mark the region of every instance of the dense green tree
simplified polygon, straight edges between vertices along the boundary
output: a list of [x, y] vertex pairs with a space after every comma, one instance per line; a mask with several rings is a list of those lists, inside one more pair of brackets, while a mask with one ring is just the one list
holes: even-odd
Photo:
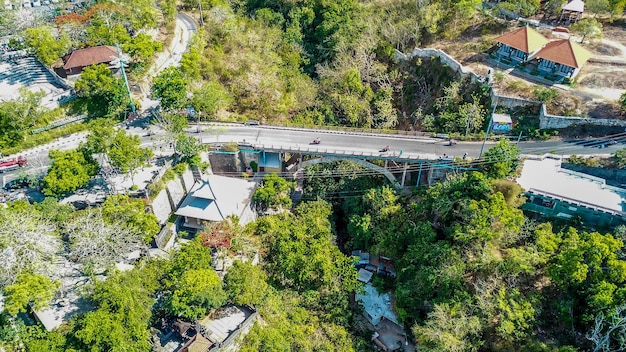
[[20, 312], [26, 312], [27, 304], [32, 304], [33, 310], [38, 311], [46, 308], [54, 296], [56, 291], [60, 285], [60, 282], [52, 281], [47, 277], [37, 274], [24, 272], [17, 276], [17, 281], [13, 284], [3, 288], [5, 296], [5, 308], [7, 312], [13, 316]]
[[521, 1], [506, 1], [498, 3], [498, 7], [522, 17], [526, 17], [534, 15], [538, 11], [540, 7], [540, 0], [523, 0]]
[[611, 13], [612, 17], [617, 16], [623, 13], [626, 7], [626, 0], [609, 0], [609, 2], [611, 6]]
[[187, 84], [184, 79], [183, 74], [178, 68], [170, 67], [162, 71], [159, 75], [154, 78], [152, 87], [151, 89], [153, 97], [160, 99], [162, 108], [166, 110], [176, 110], [184, 107], [187, 102]]
[[69, 38], [63, 34], [59, 37], [55, 37], [52, 28], [45, 26], [40, 27], [29, 28], [24, 31], [24, 44], [32, 50], [39, 61], [48, 66], [56, 61], [67, 52], [71, 44]]
[[159, 0], [159, 8], [165, 21], [166, 28], [171, 28], [174, 26], [176, 18], [176, 5], [177, 5], [176, 1], [170, 0]]
[[157, 279], [160, 273], [159, 265], [147, 265], [140, 269], [135, 269], [125, 272], [115, 272], [104, 281], [96, 282], [91, 298], [97, 306], [96, 310], [88, 313], [77, 322], [75, 337], [84, 344], [83, 349], [91, 351], [147, 351], [151, 349], [149, 323], [151, 316], [151, 308], [155, 301], [153, 295], [157, 288]]
[[149, 67], [155, 54], [156, 53], [162, 50], [162, 44], [156, 41], [150, 36], [144, 33], [140, 33], [135, 36], [125, 45], [123, 47], [124, 52], [128, 54], [132, 58], [131, 71], [135, 73], [144, 73]]
[[129, 101], [127, 93], [124, 86], [123, 80], [114, 76], [111, 71], [106, 65], [100, 64], [87, 67], [83, 70], [80, 78], [76, 81], [75, 88], [78, 96], [86, 102], [87, 111], [90, 117], [115, 117], [128, 106]]
[[185, 134], [179, 134], [176, 138], [176, 152], [180, 154], [183, 158], [188, 159], [198, 155], [201, 151], [205, 150], [205, 148], [198, 139], [192, 136], [189, 136]]
[[268, 276], [271, 282], [280, 287], [293, 289], [309, 295], [320, 296], [316, 299], [318, 303], [309, 307], [314, 310], [324, 311], [336, 322], [344, 322], [347, 316], [337, 316], [338, 313], [345, 314], [344, 310], [347, 306], [347, 294], [356, 290], [359, 286], [356, 273], [351, 258], [342, 254], [337, 247], [332, 245], [333, 241], [330, 222], [331, 208], [329, 204], [323, 201], [305, 202], [296, 208], [295, 215], [272, 216], [261, 220], [257, 230], [263, 237], [268, 246], [266, 258], [268, 262]]
[[397, 122], [397, 112], [393, 105], [393, 92], [391, 87], [383, 87], [374, 95], [372, 104], [373, 106], [373, 127], [375, 128], [390, 129], [396, 126]]
[[489, 149], [481, 160], [481, 168], [485, 171], [488, 176], [495, 178], [504, 178], [515, 173], [519, 163], [518, 159], [520, 152], [519, 148], [505, 139], [502, 139]]
[[306, 306], [304, 297], [292, 291], [286, 290], [279, 291], [271, 289], [262, 306], [258, 308], [266, 324], [255, 324], [251, 331], [246, 337], [240, 351], [251, 352], [261, 351], [265, 352], [297, 350], [302, 351], [337, 351], [350, 352], [355, 351], [352, 341], [353, 337], [344, 326], [327, 321], [322, 320]]
[[87, 42], [90, 46], [109, 45], [113, 45], [118, 44], [123, 45], [129, 42], [131, 38], [129, 33], [122, 23], [110, 23], [108, 14], [105, 13], [106, 11], [97, 12], [103, 16], [94, 16], [86, 30], [87, 38]]
[[560, 16], [562, 9], [563, 5], [567, 4], [567, 0], [548, 0], [543, 6], [543, 10], [545, 11], [547, 15], [552, 16]]
[[594, 17], [601, 15], [607, 14], [611, 12], [611, 5], [609, 1], [607, 0], [589, 0], [585, 2], [585, 7], [587, 11], [594, 14]]
[[616, 166], [621, 169], [625, 168], [626, 166], [626, 149], [621, 149], [617, 151], [616, 151], [613, 156], [615, 161]]
[[168, 302], [168, 310], [173, 314], [191, 320], [199, 319], [206, 315], [210, 309], [219, 307], [226, 302], [227, 297], [222, 287], [222, 283], [219, 277], [213, 268], [207, 269], [190, 269], [184, 272], [173, 287], [173, 292]]
[[254, 306], [260, 304], [267, 293], [268, 287], [266, 275], [260, 267], [252, 265], [250, 262], [245, 262], [235, 261], [224, 278], [224, 283], [229, 297], [233, 303], [240, 305], [245, 304]]
[[111, 127], [114, 123], [113, 121], [105, 119], [95, 119], [90, 124], [90, 132], [86, 138], [85, 143], [81, 145], [81, 149], [90, 154], [98, 153], [102, 154], [106, 154], [110, 148], [116, 129]]
[[152, 213], [146, 210], [146, 205], [143, 200], [129, 197], [125, 195], [113, 195], [108, 197], [102, 205], [102, 214], [105, 219], [114, 223], [120, 223], [132, 228], [136, 231], [141, 233], [145, 241], [149, 242], [152, 238], [160, 229], [156, 216]]
[[193, 91], [193, 94], [191, 102], [191, 106], [200, 114], [205, 114], [209, 118], [214, 117], [217, 112], [221, 109], [225, 109], [229, 107], [233, 100], [229, 93], [219, 82], [212, 81], [203, 85], [199, 88]]
[[626, 111], [626, 92], [622, 94], [620, 98], [620, 103], [622, 110]]
[[42, 92], [32, 92], [24, 87], [19, 89], [20, 97], [13, 100], [8, 100], [0, 102], [0, 151], [4, 148], [17, 146], [23, 141], [26, 133], [29, 129], [45, 121], [44, 116], [45, 109], [42, 108], [42, 99], [46, 94]]
[[292, 202], [290, 196], [291, 192], [294, 187], [294, 183], [286, 180], [275, 174], [268, 174], [263, 177], [262, 186], [257, 188], [253, 196], [253, 199], [259, 209], [282, 209], [289, 208]]
[[57, 150], [53, 150], [48, 154], [53, 161], [47, 174], [43, 179], [43, 193], [48, 196], [60, 196], [68, 194], [79, 188], [87, 185], [91, 177], [96, 175], [98, 170], [97, 164], [92, 160], [85, 158], [85, 156], [77, 150], [61, 151]]
[[131, 135], [118, 128], [114, 134], [106, 153], [110, 161], [113, 166], [119, 168], [120, 171], [129, 174], [132, 181], [134, 173], [138, 168], [146, 164], [153, 154], [151, 149], [141, 147], [141, 141], [138, 135]]

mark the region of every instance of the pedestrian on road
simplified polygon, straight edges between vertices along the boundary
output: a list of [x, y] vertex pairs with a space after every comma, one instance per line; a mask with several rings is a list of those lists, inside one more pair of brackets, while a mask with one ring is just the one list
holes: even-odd
[[463, 160], [467, 160], [466, 159], [468, 155], [468, 154], [466, 151], [463, 156]]

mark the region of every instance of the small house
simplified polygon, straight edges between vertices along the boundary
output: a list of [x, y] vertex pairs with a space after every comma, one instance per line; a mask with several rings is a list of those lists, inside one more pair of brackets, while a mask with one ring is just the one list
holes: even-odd
[[82, 73], [84, 68], [93, 65], [102, 64], [106, 64], [108, 65], [118, 58], [118, 54], [117, 49], [113, 46], [99, 46], [76, 50], [75, 50], [63, 58], [64, 63], [61, 70], [57, 69], [55, 70], [61, 77], [65, 77]]
[[211, 175], [206, 179], [198, 180], [191, 189], [187, 196], [183, 201], [180, 207], [176, 210], [175, 214], [184, 219], [182, 226], [193, 229], [204, 229], [204, 222], [219, 222], [224, 220], [231, 216], [238, 216], [240, 224], [244, 225], [255, 218], [254, 212], [251, 205], [251, 201], [252, 195], [255, 189], [256, 183], [243, 179], [233, 178], [215, 175]]
[[497, 55], [499, 60], [508, 60], [513, 64], [518, 64], [527, 61], [534, 54], [547, 44], [548, 40], [542, 35], [535, 30], [528, 26], [524, 26], [515, 30], [502, 35], [495, 39], [498, 43]]
[[537, 70], [547, 73], [567, 78], [572, 78], [576, 76], [584, 64], [592, 57], [592, 53], [585, 49], [577, 43], [567, 39], [561, 39], [549, 43], [538, 52], [535, 56], [539, 64]]

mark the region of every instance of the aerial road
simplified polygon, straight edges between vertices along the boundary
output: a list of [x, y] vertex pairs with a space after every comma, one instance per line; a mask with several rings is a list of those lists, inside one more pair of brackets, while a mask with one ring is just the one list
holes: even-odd
[[[382, 148], [389, 146], [389, 154], [432, 159], [445, 156], [450, 157], [461, 157], [466, 153], [469, 158], [478, 158], [483, 142], [459, 142], [455, 145], [449, 145], [446, 140], [435, 138], [363, 133], [268, 126], [249, 126], [241, 124], [211, 124], [209, 125], [192, 126], [186, 131], [190, 135], [196, 137], [205, 144], [221, 144], [231, 142], [241, 143], [259, 148], [283, 148], [354, 153], [379, 153]], [[46, 171], [50, 163], [48, 152], [52, 149], [75, 149], [85, 138], [86, 133], [80, 133], [25, 152], [20, 154], [28, 157], [28, 164], [23, 168], [0, 174], [0, 186], [25, 174], [42, 173]], [[622, 144], [610, 145], [602, 149], [586, 147], [561, 141], [523, 141], [518, 144], [523, 154], [540, 154], [551, 153], [559, 155], [607, 155], [623, 148]], [[143, 146], [152, 148], [156, 154], [172, 153], [164, 131], [155, 126], [149, 128], [131, 127], [126, 131], [140, 136]], [[485, 152], [493, 142], [487, 142]], [[313, 144], [314, 139], [319, 139], [319, 144]]]

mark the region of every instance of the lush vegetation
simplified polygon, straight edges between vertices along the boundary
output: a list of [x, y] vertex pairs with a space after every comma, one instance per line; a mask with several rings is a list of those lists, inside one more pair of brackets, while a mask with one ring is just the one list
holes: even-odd
[[[549, 223], [540, 223], [525, 217], [519, 209], [521, 188], [513, 182], [488, 178], [483, 173], [472, 172], [450, 176], [445, 182], [403, 197], [386, 187], [371, 188], [360, 197], [341, 197], [343, 217], [348, 220], [346, 227], [336, 229], [344, 238], [343, 245], [346, 252], [355, 249], [364, 249], [396, 259], [397, 278], [392, 284], [397, 310], [404, 324], [411, 327], [414, 338], [424, 348], [435, 351], [466, 350], [550, 350], [569, 351], [607, 343], [618, 347], [621, 334], [609, 335], [608, 320], [615, 324], [623, 314], [626, 267], [621, 230], [614, 235], [565, 226], [556, 229]], [[515, 169], [508, 166], [495, 168], [499, 177], [508, 176]]]
[[395, 47], [401, 50], [445, 36], [454, 37], [477, 21], [479, 2], [469, 1], [458, 5], [439, 0], [427, 6], [417, 6], [411, 1], [362, 3], [355, 0], [343, 0], [331, 3], [315, 0], [300, 2], [242, 1], [205, 3], [203, 30], [193, 38], [190, 50], [184, 54], [179, 68], [168, 69], [155, 76], [152, 95], [161, 99], [164, 109], [174, 112], [190, 106], [194, 107], [198, 118], [206, 119], [213, 118], [243, 120], [250, 118], [288, 124], [335, 125], [389, 129], [409, 127], [447, 132], [471, 133], [483, 129], [490, 104], [484, 87], [467, 81], [456, 83], [460, 77], [448, 67], [435, 60], [393, 61]]
[[[171, 259], [140, 259], [129, 272], [114, 269], [132, 251], [144, 251], [160, 226], [143, 201], [121, 196], [109, 197], [101, 207], [77, 211], [50, 198], [34, 206], [20, 201], [0, 210], [0, 289], [5, 296], [6, 313], [0, 314], [0, 348], [19, 351], [147, 351], [152, 348], [151, 333], [161, 318], [199, 319], [227, 302], [253, 305], [263, 317], [242, 343], [243, 351], [310, 350], [367, 350], [371, 334], [359, 325], [360, 309], [349, 300], [360, 288], [350, 251], [360, 249], [392, 258], [398, 276], [394, 279], [375, 278], [378, 288], [391, 292], [401, 322], [421, 349], [432, 351], [535, 351], [616, 350], [625, 339], [626, 279], [625, 230], [577, 228], [526, 217], [520, 209], [522, 189], [509, 179], [518, 169], [518, 149], [504, 140], [486, 152], [477, 172], [451, 174], [444, 182], [406, 194], [391, 189], [383, 177], [348, 161], [313, 165], [304, 170], [303, 201], [291, 212], [293, 183], [274, 175], [267, 175], [253, 197], [260, 211], [275, 211], [242, 229], [233, 218], [196, 237], [173, 253]], [[151, 95], [160, 100], [164, 111], [157, 119], [177, 153], [192, 164], [203, 147], [184, 133], [189, 119], [182, 112], [191, 105], [198, 119], [262, 120], [287, 124], [334, 125], [387, 129], [399, 128], [469, 134], [484, 129], [491, 106], [486, 86], [461, 77], [438, 59], [394, 60], [396, 53], [443, 38], [455, 38], [484, 20], [480, 1], [330, 1], [202, 0], [205, 26], [198, 31], [178, 67], [166, 69], [154, 78]], [[52, 166], [43, 180], [43, 192], [50, 196], [64, 196], [87, 184], [99, 170], [93, 154], [105, 155], [112, 167], [130, 176], [152, 156], [150, 151], [141, 147], [138, 139], [95, 118], [118, 118], [127, 112], [129, 101], [122, 81], [103, 65], [88, 67], [75, 86], [79, 98], [70, 107], [94, 120], [88, 140], [76, 150], [51, 152]], [[132, 57], [129, 69], [133, 79], [145, 74], [160, 44], [145, 33], [163, 21], [171, 30], [177, 4], [172, 0], [159, 1], [160, 17], [152, 2], [123, 0], [114, 2], [101, 1], [80, 13], [56, 17], [57, 32], [36, 23], [23, 31], [23, 44], [47, 65], [71, 48], [118, 44]], [[15, 314], [45, 307], [60, 287], [60, 279], [52, 264], [70, 263], [87, 283], [82, 294], [94, 307], [52, 333], [24, 325]], [[27, 134], [57, 118], [60, 112], [41, 109], [41, 94], [23, 92], [19, 99], [0, 103], [0, 150], [24, 146]], [[260, 265], [252, 265], [250, 260], [236, 261], [222, 280], [214, 268], [207, 238], [213, 233], [227, 233], [232, 248], [218, 251], [218, 255], [259, 254]], [[500, 1], [495, 13], [535, 14], [540, 1]], [[588, 1], [591, 12], [601, 15], [623, 11], [624, 0]], [[579, 23], [577, 31], [591, 39], [598, 30], [594, 19]], [[536, 88], [534, 97], [544, 102], [559, 100], [556, 90]], [[613, 157], [620, 168], [626, 165], [622, 150]], [[180, 5], [193, 10], [197, 2], [186, 0]], [[549, 1], [547, 6], [558, 10], [563, 1]], [[18, 19], [2, 15], [3, 25]]]
[[87, 186], [92, 177], [98, 174], [101, 168], [95, 158], [106, 159], [108, 164], [120, 173], [128, 175], [132, 181], [135, 172], [138, 168], [146, 164], [153, 154], [151, 149], [141, 147], [141, 141], [137, 135], [130, 135], [123, 130], [110, 127], [107, 120], [95, 120], [91, 126], [91, 132], [87, 138], [86, 142], [82, 143], [79, 148], [65, 151], [52, 150], [49, 154], [52, 163], [47, 173], [42, 180], [43, 193], [48, 196], [61, 197], [72, 193], [78, 189]]

